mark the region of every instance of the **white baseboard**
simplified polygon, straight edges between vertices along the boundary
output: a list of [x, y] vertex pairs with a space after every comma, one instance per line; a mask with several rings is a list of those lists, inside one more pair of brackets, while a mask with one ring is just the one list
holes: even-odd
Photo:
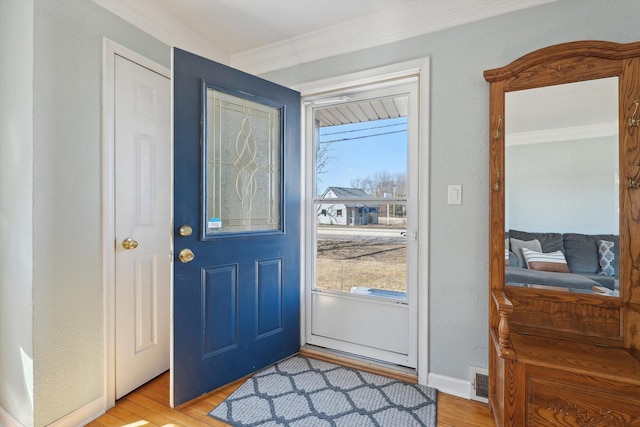
[[25, 427], [20, 423], [7, 412], [4, 408], [0, 407], [0, 426], [7, 427]]
[[101, 397], [57, 420], [48, 425], [47, 427], [69, 427], [82, 426], [94, 420], [105, 413], [104, 399]]
[[428, 378], [428, 386], [435, 388], [444, 393], [467, 399], [470, 399], [471, 393], [471, 386], [470, 382], [450, 377], [429, 373]]

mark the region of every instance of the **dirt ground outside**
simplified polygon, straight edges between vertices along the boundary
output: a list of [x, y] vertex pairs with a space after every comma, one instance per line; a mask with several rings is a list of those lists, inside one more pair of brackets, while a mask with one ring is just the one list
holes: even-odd
[[387, 244], [353, 239], [355, 240], [317, 240], [317, 266], [316, 286], [320, 289], [350, 292], [352, 287], [365, 287], [406, 292], [406, 244]]

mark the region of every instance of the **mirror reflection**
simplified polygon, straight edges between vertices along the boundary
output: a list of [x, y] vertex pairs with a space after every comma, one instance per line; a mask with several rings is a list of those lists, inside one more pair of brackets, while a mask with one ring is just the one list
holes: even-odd
[[601, 79], [505, 93], [505, 278], [508, 285], [615, 296], [619, 296], [619, 228], [618, 77]]

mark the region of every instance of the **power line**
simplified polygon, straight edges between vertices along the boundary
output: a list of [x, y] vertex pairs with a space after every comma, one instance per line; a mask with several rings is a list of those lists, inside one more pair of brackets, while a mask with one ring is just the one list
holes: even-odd
[[324, 136], [341, 134], [345, 133], [349, 133], [365, 131], [375, 129], [385, 128], [399, 126], [406, 126], [406, 122], [402, 123], [399, 123], [387, 125], [375, 126], [366, 128], [349, 130], [341, 131], [337, 132], [325, 133], [321, 134], [321, 137]]
[[320, 144], [332, 143], [336, 142], [340, 142], [359, 139], [363, 139], [370, 138], [378, 136], [382, 136], [387, 135], [399, 133], [406, 132], [406, 129], [402, 130], [374, 134], [359, 136], [354, 136], [354, 137], [338, 139], [326, 141], [319, 141]]

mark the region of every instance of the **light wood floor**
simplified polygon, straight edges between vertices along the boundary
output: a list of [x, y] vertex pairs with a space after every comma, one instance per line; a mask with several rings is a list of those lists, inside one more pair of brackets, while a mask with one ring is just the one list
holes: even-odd
[[[243, 383], [243, 379], [214, 391], [173, 409], [169, 408], [169, 373], [167, 372], [117, 401], [116, 406], [96, 420], [88, 424], [89, 427], [121, 427], [125, 426], [134, 427], [172, 427], [227, 426], [227, 424], [215, 420], [207, 415], [211, 410]], [[438, 393], [438, 427], [495, 427], [487, 405], [448, 395], [443, 393]]]

